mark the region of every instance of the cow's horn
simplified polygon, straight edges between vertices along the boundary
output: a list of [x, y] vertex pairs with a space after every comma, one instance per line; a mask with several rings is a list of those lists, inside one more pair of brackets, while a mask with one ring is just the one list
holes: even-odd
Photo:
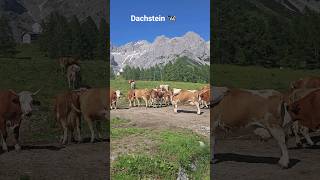
[[40, 88], [40, 89], [33, 93], [32, 95], [35, 95], [39, 93], [42, 88]]

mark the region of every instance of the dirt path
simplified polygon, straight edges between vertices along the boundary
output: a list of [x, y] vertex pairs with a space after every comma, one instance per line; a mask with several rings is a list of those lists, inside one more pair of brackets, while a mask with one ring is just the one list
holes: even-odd
[[[280, 155], [280, 150], [277, 144], [274, 140], [270, 140], [267, 142], [261, 142], [255, 138], [247, 138], [229, 137], [225, 139], [221, 138], [217, 140], [216, 149], [216, 156], [218, 163], [214, 165], [214, 176], [216, 180], [242, 179], [247, 180], [285, 180], [283, 179], [298, 180], [304, 179], [313, 180], [319, 180], [320, 164], [320, 146], [299, 149], [295, 148], [294, 142], [293, 138], [289, 139], [288, 147], [289, 146], [290, 165], [291, 167], [287, 169], [282, 169], [277, 165]], [[320, 139], [316, 137], [315, 139]]]
[[203, 135], [209, 137], [210, 129], [210, 113], [209, 109], [201, 109], [201, 115], [196, 115], [196, 108], [193, 106], [179, 106], [178, 109], [180, 109], [178, 113], [174, 113], [172, 107], [152, 108], [139, 107], [135, 107], [128, 109], [119, 109], [111, 111], [111, 118], [117, 117], [121, 118], [128, 119], [138, 127], [156, 129], [185, 128], [190, 129], [195, 132]]
[[0, 153], [0, 179], [5, 180], [16, 180], [24, 177], [28, 177], [33, 180], [54, 180], [58, 179], [65, 180], [69, 179], [74, 180], [90, 179], [105, 180], [107, 176], [108, 170], [107, 142], [100, 142], [92, 144], [90, 143], [75, 144], [71, 144], [65, 147], [63, 147], [57, 144], [44, 144], [40, 145], [26, 144], [22, 147], [22, 151], [17, 152], [11, 147], [9, 153]]

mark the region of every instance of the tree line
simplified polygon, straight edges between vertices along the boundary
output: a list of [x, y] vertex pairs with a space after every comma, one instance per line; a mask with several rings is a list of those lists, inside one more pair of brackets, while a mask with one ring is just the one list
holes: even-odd
[[267, 67], [287, 67], [297, 69], [309, 69], [320, 68], [320, 14], [311, 10], [306, 8], [304, 13], [294, 13], [290, 11], [273, 1], [261, 0], [263, 4], [273, 10], [273, 12], [258, 7], [250, 1], [246, 0], [241, 1], [233, 0], [226, 0], [222, 1], [217, 1], [212, 12], [215, 21], [212, 34], [214, 46], [213, 47], [213, 62], [223, 64], [251, 65], [255, 65]]
[[83, 22], [80, 22], [77, 16], [72, 16], [69, 20], [65, 17], [56, 12], [52, 12], [46, 19], [42, 21], [41, 25], [43, 30], [41, 35], [38, 41], [39, 47], [51, 58], [55, 58], [63, 56], [71, 56], [86, 60], [100, 59], [103, 60], [107, 58], [108, 51], [109, 47], [107, 47], [108, 41], [109, 28], [106, 20], [102, 18], [98, 26], [91, 17], [87, 17]]
[[[143, 80], [162, 81], [179, 81], [183, 82], [204, 83], [208, 83], [209, 81], [210, 65], [200, 65], [191, 63], [191, 60], [185, 57], [181, 57], [183, 58], [179, 58], [173, 62], [170, 62], [165, 65], [157, 65], [146, 69], [137, 67], [132, 67], [128, 66], [124, 67], [122, 75], [125, 79]], [[111, 77], [115, 77], [112, 74]]]

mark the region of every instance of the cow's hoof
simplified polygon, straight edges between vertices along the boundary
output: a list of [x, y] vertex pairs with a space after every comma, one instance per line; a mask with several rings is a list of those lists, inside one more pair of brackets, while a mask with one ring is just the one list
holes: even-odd
[[3, 147], [2, 149], [4, 152], [8, 152], [8, 148], [7, 147]]
[[18, 152], [22, 151], [21, 150], [21, 146], [18, 144], [17, 144], [13, 147], [15, 147], [15, 151]]
[[288, 160], [286, 160], [282, 158], [278, 161], [278, 163], [281, 167], [283, 169], [287, 169], [288, 168], [288, 164], [289, 164]]

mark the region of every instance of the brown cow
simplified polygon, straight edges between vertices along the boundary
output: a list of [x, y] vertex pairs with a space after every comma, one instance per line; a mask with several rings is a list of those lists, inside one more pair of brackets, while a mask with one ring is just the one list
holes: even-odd
[[[268, 132], [278, 143], [281, 149], [282, 155], [278, 163], [283, 167], [288, 167], [289, 159], [288, 151], [286, 146], [285, 133], [283, 129], [285, 126], [291, 122], [289, 114], [285, 109], [286, 105], [280, 92], [272, 90], [262, 90], [258, 91], [239, 89], [229, 89], [222, 99], [212, 109], [210, 114], [212, 127], [211, 136], [211, 143], [214, 150], [215, 144], [215, 133], [217, 128], [225, 130], [231, 130], [238, 129], [242, 127], [254, 126], [265, 129], [263, 132]], [[212, 154], [212, 159], [214, 159], [214, 154]]]
[[[78, 142], [81, 142], [80, 125], [81, 117], [80, 106], [79, 97], [83, 91], [67, 91], [56, 96], [54, 103], [54, 109], [56, 120], [59, 124], [63, 132], [60, 143], [65, 144], [69, 141], [69, 140], [68, 136], [72, 138], [74, 138], [73, 133], [76, 128], [78, 138]], [[70, 134], [71, 136], [68, 135]]]
[[178, 104], [183, 104], [188, 103], [197, 107], [197, 114], [199, 115], [201, 114], [199, 101], [200, 101], [199, 97], [199, 93], [197, 92], [191, 92], [187, 90], [183, 90], [178, 93], [180, 94], [173, 95], [172, 100], [172, 104], [174, 108], [174, 112], [177, 113]]
[[0, 141], [2, 141], [2, 148], [4, 151], [8, 151], [7, 144], [6, 145], [7, 131], [7, 126], [9, 126], [12, 130], [13, 128], [14, 136], [15, 150], [19, 151], [21, 148], [19, 144], [19, 131], [22, 118], [23, 119], [27, 117], [31, 116], [32, 108], [32, 106], [35, 102], [32, 96], [37, 94], [40, 90], [34, 93], [27, 91], [23, 91], [18, 94], [11, 90], [1, 90], [0, 93]]
[[298, 80], [291, 83], [290, 86], [290, 90], [293, 91], [294, 89], [311, 88], [320, 88], [320, 77], [319, 77], [309, 76], [311, 77], [302, 78]]
[[296, 141], [297, 145], [301, 144], [300, 139], [300, 137], [299, 139], [297, 133], [299, 130], [306, 139], [309, 145], [313, 145], [314, 144], [310, 137], [308, 133], [309, 129], [314, 130], [318, 130], [320, 127], [320, 115], [319, 111], [320, 105], [320, 88], [309, 93], [305, 96], [289, 105], [288, 109], [293, 121], [294, 121], [293, 129], [296, 136]]
[[210, 103], [210, 88], [206, 86], [207, 87], [202, 88], [199, 94], [199, 96], [201, 100], [201, 102], [200, 100], [201, 104], [203, 104], [203, 107], [208, 108], [208, 103]]
[[94, 142], [95, 138], [95, 136], [93, 127], [93, 123], [95, 120], [96, 124], [96, 127], [98, 135], [98, 138], [102, 139], [101, 130], [101, 122], [102, 120], [106, 120], [109, 116], [110, 106], [110, 101], [108, 101], [109, 96], [110, 92], [109, 93], [109, 88], [94, 88], [88, 90], [81, 94], [80, 99], [80, 106], [82, 114], [85, 120], [88, 124], [89, 128], [91, 132], [91, 142]]

